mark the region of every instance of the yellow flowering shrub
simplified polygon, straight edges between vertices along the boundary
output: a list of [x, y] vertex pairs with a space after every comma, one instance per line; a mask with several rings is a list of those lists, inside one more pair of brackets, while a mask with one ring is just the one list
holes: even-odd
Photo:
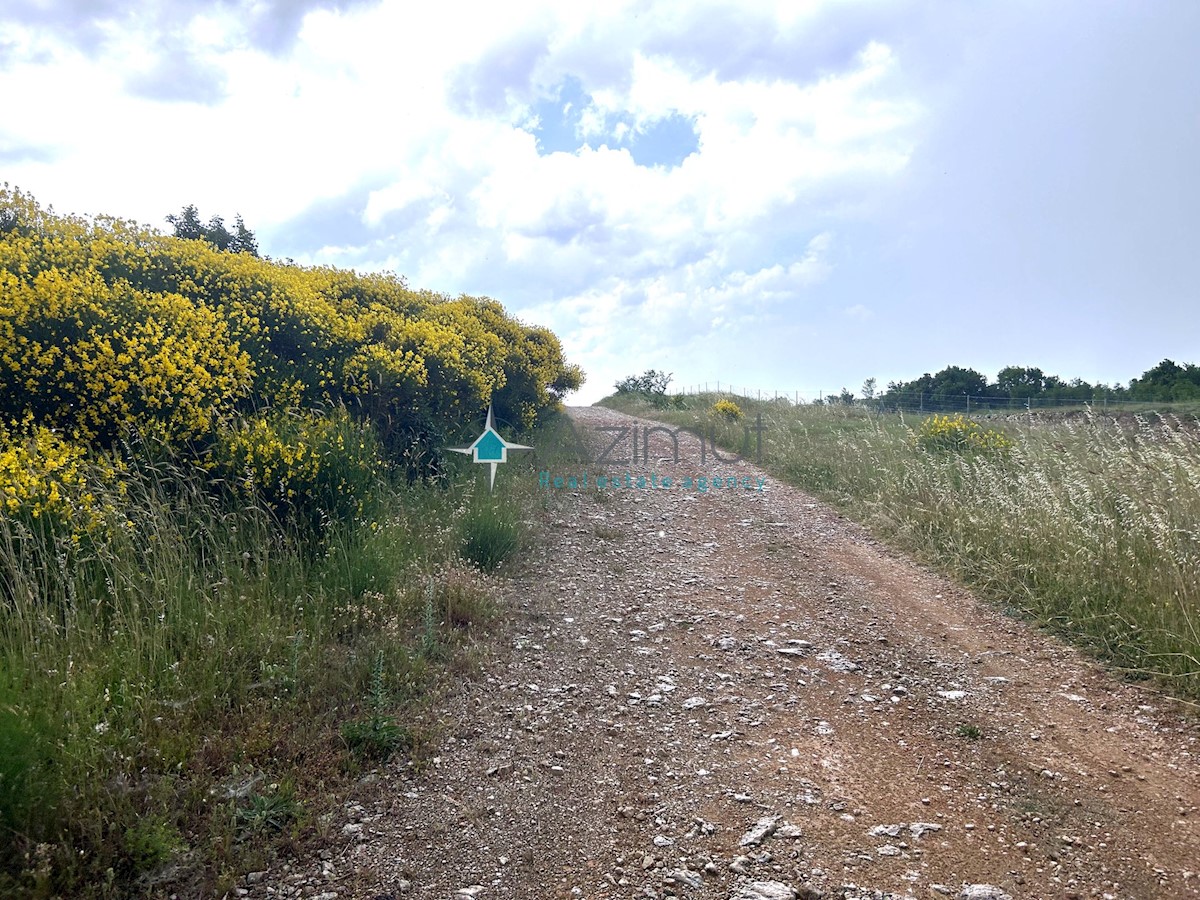
[[530, 427], [583, 379], [579, 368], [565, 364], [561, 344], [549, 330], [522, 325], [493, 300], [412, 290], [398, 276], [283, 264], [242, 253], [221, 252], [204, 242], [165, 236], [138, 224], [106, 217], [60, 217], [7, 185], [0, 187], [0, 416], [31, 416], [81, 441], [111, 444], [130, 426], [177, 446], [207, 447], [232, 420], [266, 409], [347, 407], [373, 423], [393, 457], [409, 453], [415, 441], [424, 445], [422, 460], [494, 402], [499, 420], [510, 427]]
[[263, 504], [282, 520], [292, 520], [318, 529], [335, 520], [361, 516], [383, 473], [378, 449], [370, 427], [353, 422], [343, 409], [331, 413], [281, 414], [254, 417], [222, 432], [215, 443], [210, 470], [242, 504]]
[[23, 522], [38, 531], [71, 536], [76, 542], [86, 535], [95, 536], [105, 528], [110, 513], [103, 498], [110, 495], [106, 490], [118, 474], [114, 465], [91, 462], [86, 448], [65, 439], [48, 428], [32, 425], [27, 421], [6, 427], [0, 423], [0, 516]]
[[195, 306], [176, 294], [146, 294], [123, 282], [109, 285], [93, 272], [74, 273], [46, 270], [24, 283], [0, 270], [0, 381], [14, 388], [0, 393], [0, 414], [19, 415], [31, 412], [38, 420], [65, 429], [81, 439], [109, 441], [127, 427], [153, 431], [172, 441], [185, 440], [208, 434], [250, 387], [251, 366], [248, 356], [229, 341], [224, 323], [210, 310]]
[[508, 315], [501, 304], [491, 298], [476, 298], [464, 296], [453, 302], [459, 314], [477, 319], [486, 330], [499, 338], [502, 348], [500, 367], [502, 376], [492, 397], [498, 421], [517, 427], [531, 428], [545, 410], [557, 408], [563, 395], [583, 384], [583, 373], [580, 367], [566, 364], [561, 345], [556, 335], [546, 328], [526, 325]]
[[958, 413], [952, 416], [935, 414], [925, 419], [921, 424], [916, 435], [917, 445], [929, 451], [947, 451], [1005, 452], [1013, 446], [1012, 442], [1003, 432], [982, 427], [979, 423]]
[[712, 406], [710, 412], [714, 415], [732, 421], [740, 420], [743, 416], [743, 412], [739, 406], [733, 401], [727, 398], [723, 398], [716, 401]]

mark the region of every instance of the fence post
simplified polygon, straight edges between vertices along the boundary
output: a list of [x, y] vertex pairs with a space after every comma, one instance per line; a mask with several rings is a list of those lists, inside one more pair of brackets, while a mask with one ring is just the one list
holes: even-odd
[[969, 415], [970, 409], [970, 394], [964, 393], [966, 400], [966, 411]]

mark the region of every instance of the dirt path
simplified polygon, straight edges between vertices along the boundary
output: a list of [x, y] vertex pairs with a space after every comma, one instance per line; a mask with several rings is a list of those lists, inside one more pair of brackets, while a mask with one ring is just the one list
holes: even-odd
[[[551, 507], [549, 536], [507, 585], [512, 632], [450, 705], [444, 746], [427, 772], [390, 768], [334, 826], [335, 847], [314, 865], [270, 874], [243, 888], [255, 897], [396, 898], [861, 898], [872, 897], [1155, 898], [1200, 897], [1200, 725], [1148, 691], [1117, 682], [1070, 648], [978, 603], [970, 594], [889, 551], [815, 499], [768, 478], [764, 488], [683, 489], [679, 479], [701, 471], [687, 462], [619, 467], [609, 471], [673, 476], [671, 489], [546, 489]], [[705, 475], [767, 477], [747, 463], [710, 465]], [[573, 410], [582, 425], [629, 420], [607, 410]]]

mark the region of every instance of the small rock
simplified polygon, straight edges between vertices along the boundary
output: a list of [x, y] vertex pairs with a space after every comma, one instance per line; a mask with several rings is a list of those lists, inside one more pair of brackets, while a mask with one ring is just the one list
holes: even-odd
[[780, 816], [763, 816], [741, 837], [740, 847], [758, 846], [764, 840], [775, 832]]
[[847, 658], [836, 650], [828, 650], [818, 654], [817, 659], [827, 663], [828, 667], [834, 671], [841, 672], [852, 672], [860, 670], [860, 666]]
[[699, 888], [703, 886], [703, 879], [701, 874], [686, 868], [671, 871], [666, 877], [672, 879], [675, 883], [694, 888]]
[[898, 837], [903, 827], [903, 824], [890, 824], [886, 825], [877, 825], [868, 830], [868, 835], [872, 837]]
[[785, 884], [775, 881], [759, 881], [749, 883], [742, 886], [739, 891], [731, 900], [795, 900], [796, 896], [795, 890]]
[[749, 866], [752, 862], [750, 858], [746, 856], [737, 856], [730, 865], [730, 870], [736, 874], [745, 875], [749, 875]]
[[704, 698], [697, 696], [693, 696], [683, 701], [682, 706], [683, 710], [690, 710], [701, 707], [706, 706], [707, 702]]
[[960, 900], [1012, 900], [1011, 896], [998, 887], [987, 884], [964, 885], [958, 896]]
[[780, 838], [796, 839], [802, 837], [802, 831], [800, 826], [792, 824], [784, 824], [777, 829], [774, 836]]

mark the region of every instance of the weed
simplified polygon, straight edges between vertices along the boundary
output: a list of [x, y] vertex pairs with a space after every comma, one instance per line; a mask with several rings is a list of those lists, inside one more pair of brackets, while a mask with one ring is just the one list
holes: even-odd
[[151, 817], [140, 820], [125, 830], [124, 839], [125, 851], [136, 871], [149, 871], [167, 862], [184, 844], [178, 829], [173, 825]]
[[973, 741], [979, 740], [982, 736], [982, 730], [974, 724], [965, 723], [957, 726], [956, 735], [965, 739]]
[[597, 539], [604, 541], [611, 542], [616, 541], [622, 537], [623, 531], [619, 528], [604, 524], [598, 523], [593, 526], [593, 532]]
[[234, 816], [239, 838], [245, 840], [259, 837], [266, 834], [282, 832], [300, 816], [301, 807], [295, 796], [294, 788], [289, 784], [276, 785], [268, 794], [251, 793], [242, 805], [236, 809]]
[[461, 556], [485, 571], [493, 571], [519, 548], [519, 531], [512, 512], [489, 497], [474, 504], [462, 522], [461, 538], [462, 542]]
[[412, 744], [407, 730], [399, 725], [390, 717], [378, 714], [373, 714], [366, 719], [347, 723], [342, 726], [342, 736], [349, 750], [364, 759], [384, 761], [396, 753], [406, 749]]
[[398, 751], [412, 745], [407, 730], [397, 724], [387, 712], [392, 703], [385, 684], [383, 652], [377, 654], [371, 674], [368, 702], [371, 712], [367, 718], [345, 723], [341, 730], [342, 737], [350, 751], [362, 758], [382, 761], [389, 758]]
[[442, 574], [438, 580], [434, 592], [437, 608], [446, 624], [456, 629], [469, 629], [472, 625], [485, 623], [495, 617], [496, 609], [484, 585], [480, 583], [478, 573], [453, 569]]

